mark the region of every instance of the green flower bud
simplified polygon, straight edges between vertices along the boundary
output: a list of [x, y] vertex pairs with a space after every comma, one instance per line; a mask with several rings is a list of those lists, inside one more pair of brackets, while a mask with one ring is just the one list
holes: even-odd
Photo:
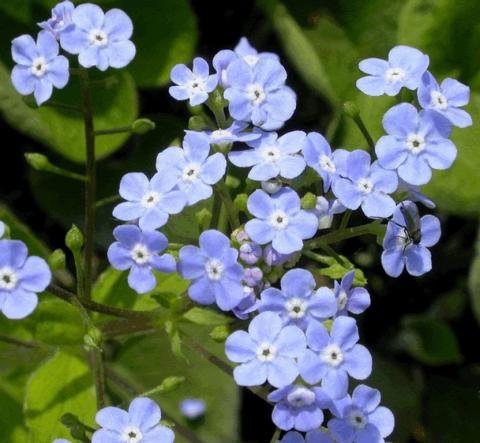
[[139, 119], [138, 119], [132, 123], [132, 133], [136, 134], [141, 135], [145, 134], [155, 129], [156, 125], [152, 120], [145, 118], [141, 118]]
[[28, 164], [34, 169], [38, 171], [49, 170], [52, 165], [51, 164], [46, 156], [42, 154], [38, 153], [25, 153], [25, 158]]
[[240, 194], [238, 194], [235, 198], [233, 203], [237, 209], [237, 210], [242, 212], [247, 213], [247, 207], [248, 195], [244, 193]]
[[209, 334], [210, 337], [216, 342], [221, 343], [225, 342], [225, 341], [230, 334], [231, 333], [230, 328], [226, 325], [219, 325], [214, 328]]
[[309, 192], [308, 192], [302, 197], [301, 201], [301, 205], [303, 209], [314, 209], [316, 206], [317, 202], [317, 198], [313, 193]]
[[64, 251], [61, 249], [56, 249], [56, 250], [52, 252], [50, 256], [48, 258], [48, 263], [52, 271], [55, 271], [61, 269], [65, 269], [66, 265], [66, 257]]
[[99, 328], [94, 327], [90, 327], [87, 332], [87, 333], [84, 337], [84, 342], [87, 347], [100, 350], [102, 349], [103, 339], [103, 335]]
[[65, 243], [68, 248], [73, 252], [78, 252], [82, 247], [84, 243], [84, 237], [81, 231], [76, 225], [73, 225], [67, 233], [65, 239]]
[[345, 102], [343, 106], [344, 113], [351, 118], [355, 120], [360, 115], [360, 111], [357, 105], [353, 102], [348, 101], [350, 102]]
[[201, 115], [196, 115], [189, 118], [188, 127], [190, 130], [197, 131], [201, 131], [208, 130], [209, 128], [209, 124], [207, 120]]

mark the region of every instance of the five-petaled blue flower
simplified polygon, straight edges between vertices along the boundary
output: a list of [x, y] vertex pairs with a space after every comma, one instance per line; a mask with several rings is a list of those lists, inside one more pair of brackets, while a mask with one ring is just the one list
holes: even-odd
[[92, 437], [92, 443], [145, 443], [150, 442], [173, 443], [175, 436], [173, 431], [169, 428], [160, 424], [161, 415], [161, 411], [159, 407], [153, 400], [143, 397], [138, 397], [131, 402], [129, 407], [128, 412], [117, 407], [106, 407], [100, 410], [96, 415], [96, 421], [102, 428], [95, 431]]
[[152, 270], [168, 273], [176, 271], [176, 262], [172, 255], [168, 254], [159, 255], [167, 248], [168, 241], [165, 235], [157, 231], [142, 231], [137, 225], [123, 225], [115, 228], [113, 233], [117, 241], [111, 245], [108, 250], [108, 257], [111, 264], [115, 269], [122, 270], [130, 269], [128, 280], [129, 286], [139, 293], [145, 293], [154, 289], [156, 285], [156, 279]]
[[397, 46], [389, 51], [388, 61], [376, 58], [371, 58], [363, 60], [359, 63], [359, 69], [369, 75], [358, 79], [356, 85], [364, 94], [375, 96], [386, 94], [392, 96], [397, 95], [403, 86], [414, 91], [420, 85], [422, 77], [429, 65], [429, 57], [417, 49], [406, 46]]
[[306, 137], [304, 131], [292, 131], [280, 137], [275, 132], [267, 133], [262, 133], [261, 138], [246, 143], [254, 149], [229, 152], [229, 160], [235, 165], [241, 167], [252, 167], [248, 175], [249, 179], [260, 181], [266, 181], [279, 176], [289, 180], [298, 177], [304, 170], [306, 166], [304, 158], [299, 152], [302, 150]]
[[357, 287], [353, 288], [352, 286], [355, 275], [355, 271], [350, 271], [349, 273], [345, 274], [340, 283], [336, 280], [334, 286], [334, 291], [337, 304], [337, 316], [344, 315], [348, 315], [348, 311], [354, 314], [359, 314], [365, 311], [370, 305], [370, 296], [368, 292], [365, 288]]
[[224, 92], [224, 96], [229, 102], [229, 112], [234, 119], [253, 123], [253, 125], [258, 126], [265, 130], [274, 130], [279, 128], [292, 116], [296, 106], [296, 95], [285, 83], [287, 76], [285, 69], [279, 62], [269, 58], [260, 58], [253, 68], [242, 59], [235, 60], [228, 66], [227, 75], [229, 86]]
[[432, 175], [431, 168], [443, 170], [449, 168], [456, 158], [457, 150], [452, 141], [447, 138], [451, 131], [451, 125], [446, 118], [434, 111], [428, 110], [418, 111], [414, 106], [408, 103], [403, 103], [393, 107], [384, 115], [383, 126], [389, 135], [383, 136], [378, 140], [375, 149], [380, 165], [388, 170], [397, 170], [399, 177], [406, 182], [413, 185], [422, 185], [430, 181]]
[[440, 86], [431, 73], [427, 71], [422, 78], [422, 82], [418, 89], [418, 99], [421, 106], [425, 109], [432, 109], [438, 112], [447, 118], [455, 126], [462, 128], [472, 125], [472, 117], [464, 110], [458, 108], [468, 104], [470, 96], [470, 88], [455, 79], [446, 78]]
[[218, 83], [218, 76], [215, 74], [209, 75], [209, 64], [202, 58], [198, 57], [193, 60], [193, 71], [183, 64], [179, 64], [174, 67], [171, 72], [170, 77], [172, 81], [177, 86], [170, 86], [169, 91], [170, 95], [177, 100], [189, 100], [190, 106], [196, 106], [205, 102], [208, 98], [208, 94], [214, 90]]
[[14, 86], [19, 93], [23, 95], [28, 95], [33, 93], [37, 104], [40, 105], [50, 98], [53, 91], [53, 87], [60, 89], [67, 85], [69, 78], [69, 63], [67, 58], [59, 54], [59, 46], [54, 36], [49, 31], [41, 31], [38, 35], [36, 43], [31, 36], [25, 35], [15, 38], [12, 42], [12, 58], [17, 63], [14, 67], [11, 74], [11, 79]]
[[67, 29], [73, 25], [72, 14], [75, 8], [74, 4], [70, 1], [66, 0], [58, 4], [52, 9], [51, 14], [51, 18], [45, 21], [38, 23], [41, 28], [50, 32], [54, 37], [58, 38], [59, 34]]
[[234, 379], [239, 386], [252, 386], [261, 385], [266, 382], [275, 387], [282, 387], [290, 384], [298, 377], [298, 370], [296, 360], [304, 353], [306, 345], [304, 333], [297, 327], [292, 325], [284, 327], [281, 318], [273, 312], [264, 312], [255, 317], [249, 324], [248, 331], [236, 331], [228, 337], [225, 346], [225, 351], [229, 360], [241, 364], [234, 369]]
[[299, 368], [302, 378], [309, 383], [316, 383], [322, 380], [322, 386], [331, 397], [337, 399], [344, 397], [347, 393], [348, 387], [348, 375], [358, 380], [362, 380], [368, 377], [372, 370], [372, 358], [369, 352], [364, 346], [357, 344], [359, 339], [357, 323], [352, 317], [339, 316], [333, 322], [330, 335], [323, 324], [316, 322], [311, 322], [306, 333], [308, 348], [299, 361]]
[[291, 431], [283, 436], [282, 440], [281, 440], [276, 443], [334, 443], [331, 437], [325, 431], [318, 429], [306, 433], [305, 438], [299, 432], [295, 431]]
[[219, 146], [219, 147], [223, 148], [235, 142], [248, 142], [257, 139], [261, 137], [261, 132], [246, 132], [245, 130], [248, 126], [248, 124], [244, 122], [234, 121], [230, 127], [223, 129], [219, 129], [211, 131], [205, 131], [205, 134], [208, 136], [210, 144]]
[[385, 438], [391, 434], [394, 428], [395, 421], [392, 412], [387, 408], [379, 405], [381, 398], [379, 391], [362, 384], [356, 387], [351, 396], [347, 395], [345, 398], [335, 401], [331, 410], [335, 418], [330, 419], [327, 427], [337, 442], [359, 443], [385, 443]]
[[120, 220], [125, 221], [134, 221], [138, 220], [139, 225], [142, 230], [151, 230], [156, 229], [166, 224], [170, 214], [177, 214], [183, 209], [186, 203], [186, 197], [184, 193], [176, 189], [177, 181], [177, 177], [174, 171], [171, 170], [162, 174], [156, 173], [150, 181], [144, 173], [128, 173], [123, 176], [120, 183], [119, 195], [128, 201], [118, 204], [113, 211], [113, 215]]
[[238, 262], [238, 251], [231, 247], [230, 240], [223, 234], [216, 230], [206, 230], [199, 236], [199, 247], [190, 245], [182, 247], [179, 253], [179, 259], [178, 270], [181, 276], [193, 281], [188, 289], [188, 293], [191, 299], [201, 304], [208, 305], [216, 302], [220, 309], [227, 311], [237, 306], [245, 295], [241, 282], [244, 276], [244, 269]]
[[301, 209], [300, 197], [290, 188], [286, 187], [271, 196], [262, 190], [257, 190], [251, 194], [247, 202], [248, 211], [256, 218], [247, 222], [245, 226], [245, 230], [252, 240], [262, 245], [272, 242], [273, 248], [282, 254], [289, 254], [301, 250], [303, 246], [303, 240], [313, 237], [318, 228], [318, 221], [315, 215]]
[[317, 387], [308, 387], [294, 384], [279, 389], [269, 394], [268, 400], [276, 403], [272, 413], [272, 420], [277, 427], [286, 431], [293, 429], [304, 432], [313, 430], [319, 428], [323, 422], [324, 416], [322, 409], [330, 407], [332, 401], [328, 394], [321, 388]]
[[47, 287], [51, 280], [51, 272], [46, 262], [42, 258], [35, 256], [28, 256], [28, 251], [26, 246], [22, 241], [16, 240], [5, 240], [0, 240], [0, 309], [7, 318], [12, 319], [21, 319], [31, 314], [36, 307], [38, 302], [37, 293], [43, 292]]
[[304, 147], [303, 152], [307, 165], [314, 169], [321, 177], [323, 181], [323, 186], [324, 192], [328, 192], [333, 181], [340, 175], [344, 168], [346, 160], [348, 156], [348, 151], [342, 149], [338, 149], [332, 152], [331, 148], [326, 139], [320, 134], [316, 132], [312, 132], [307, 135], [307, 139]]
[[399, 204], [396, 209], [391, 220], [389, 221], [383, 244], [384, 250], [381, 257], [382, 265], [386, 273], [392, 277], [397, 277], [402, 273], [405, 266], [409, 274], [416, 276], [422, 275], [430, 271], [432, 267], [431, 258], [431, 254], [428, 248], [436, 244], [439, 240], [441, 233], [440, 223], [437, 217], [430, 215], [426, 215], [420, 218], [418, 212], [417, 206], [411, 201], [404, 201]]
[[86, 3], [76, 7], [71, 16], [74, 26], [70, 26], [60, 34], [60, 43], [63, 49], [72, 54], [78, 54], [78, 59], [81, 66], [88, 68], [95, 66], [101, 71], [105, 71], [108, 67], [117, 68], [122, 68], [128, 65], [135, 57], [136, 49], [134, 44], [130, 41], [133, 31], [133, 23], [126, 13], [119, 9], [112, 9], [104, 13], [100, 7], [94, 4]]
[[184, 139], [183, 145], [183, 149], [178, 147], [170, 147], [161, 152], [157, 155], [156, 166], [157, 170], [160, 175], [167, 175], [173, 173], [176, 177], [176, 188], [183, 192], [188, 205], [192, 205], [201, 200], [207, 199], [213, 194], [212, 185], [218, 182], [224, 176], [226, 169], [226, 161], [223, 153], [216, 153], [210, 156], [210, 146], [208, 138], [203, 133], [195, 132], [187, 132]]
[[360, 150], [356, 150], [351, 152], [346, 160], [344, 175], [336, 179], [333, 183], [333, 191], [336, 196], [345, 207], [354, 210], [361, 206], [362, 210], [367, 217], [376, 218], [384, 218], [390, 216], [395, 209], [395, 201], [388, 195], [396, 190], [398, 185], [398, 178], [396, 172], [384, 170], [376, 161], [370, 165], [370, 156], [366, 151]]
[[261, 295], [261, 301], [259, 305], [259, 311], [270, 311], [277, 312], [280, 316], [285, 324], [294, 324], [304, 330], [306, 330], [311, 321], [322, 321], [334, 315], [337, 309], [337, 305], [333, 291], [326, 287], [322, 287], [315, 291], [316, 283], [314, 277], [308, 270], [296, 268], [288, 271], [281, 279], [281, 290], [271, 287], [264, 290]]

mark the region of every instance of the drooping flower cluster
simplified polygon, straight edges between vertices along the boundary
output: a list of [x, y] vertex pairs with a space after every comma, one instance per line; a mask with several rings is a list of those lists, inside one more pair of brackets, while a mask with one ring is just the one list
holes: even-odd
[[12, 71], [11, 78], [14, 86], [21, 95], [33, 94], [39, 106], [50, 98], [54, 88], [63, 89], [69, 81], [69, 60], [64, 56], [59, 54], [60, 47], [69, 54], [78, 55], [78, 61], [81, 66], [89, 68], [94, 66], [103, 71], [109, 68], [123, 68], [133, 60], [136, 52], [135, 45], [130, 41], [133, 31], [133, 25], [129, 17], [120, 9], [112, 9], [104, 13], [99, 6], [89, 3], [74, 6], [71, 1], [64, 1], [53, 7], [51, 18], [38, 24], [43, 30], [39, 32], [36, 40], [29, 35], [19, 36], [12, 41], [12, 58], [16, 64]]

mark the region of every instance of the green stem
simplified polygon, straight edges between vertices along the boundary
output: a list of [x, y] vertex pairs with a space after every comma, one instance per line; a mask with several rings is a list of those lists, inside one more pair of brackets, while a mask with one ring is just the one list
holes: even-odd
[[339, 228], [339, 230], [342, 230], [346, 228], [350, 220], [352, 211], [347, 209], [343, 215], [341, 221]]
[[234, 230], [240, 226], [240, 221], [238, 212], [233, 202], [228, 188], [223, 179], [215, 185], [216, 190], [218, 193], [225, 208], [229, 222], [231, 230]]
[[118, 195], [114, 195], [98, 200], [95, 204], [95, 205], [97, 209], [106, 205], [111, 204], [109, 203], [114, 203], [121, 200], [121, 197]]
[[90, 352], [90, 357], [93, 375], [94, 375], [95, 385], [97, 404], [97, 411], [105, 407], [105, 369], [103, 359], [103, 354], [101, 350], [97, 349], [92, 349]]
[[271, 443], [277, 443], [280, 437], [281, 431], [278, 427], [275, 431], [270, 442]]
[[77, 106], [58, 102], [49, 100], [49, 101], [44, 104], [44, 106], [46, 106], [63, 110], [68, 111], [72, 111], [77, 113], [81, 113], [83, 112], [82, 108], [81, 108]]
[[95, 147], [95, 134], [93, 116], [93, 110], [92, 97], [88, 73], [87, 69], [81, 69], [80, 74], [82, 98], [82, 106], [84, 118], [84, 122], [86, 149], [86, 173], [87, 181], [85, 191], [85, 234], [84, 262], [85, 298], [89, 299], [91, 294], [94, 247], [95, 223], [95, 214], [96, 208], [95, 204], [96, 186], [96, 170]]
[[99, 130], [95, 130], [94, 134], [97, 136], [109, 135], [121, 133], [130, 132], [132, 131], [132, 127], [131, 125], [129, 126], [116, 128]]
[[337, 254], [335, 250], [328, 245], [326, 244], [320, 244], [319, 247], [321, 249], [329, 255], [329, 256], [334, 258], [341, 266], [345, 266], [345, 263], [343, 259]]
[[29, 348], [31, 349], [40, 347], [40, 344], [36, 342], [23, 340], [13, 337], [2, 334], [0, 334], [0, 341], [22, 347]]
[[222, 207], [222, 201], [219, 191], [218, 193], [215, 188], [213, 199], [212, 214], [212, 218], [210, 223], [210, 227], [216, 229], [218, 229], [220, 216], [220, 212]]
[[227, 128], [228, 124], [225, 114], [223, 106], [219, 105], [216, 104], [219, 102], [214, 99], [212, 99], [212, 95], [207, 101], [206, 104], [213, 114], [215, 118], [218, 128], [223, 129]]
[[307, 250], [303, 250], [301, 254], [321, 264], [329, 264], [329, 261], [327, 256], [321, 255], [316, 253], [312, 251]]
[[375, 152], [375, 143], [364, 123], [362, 118], [361, 118], [360, 114], [359, 114], [352, 118], [361, 132], [365, 139], [368, 145], [370, 152], [373, 153]]

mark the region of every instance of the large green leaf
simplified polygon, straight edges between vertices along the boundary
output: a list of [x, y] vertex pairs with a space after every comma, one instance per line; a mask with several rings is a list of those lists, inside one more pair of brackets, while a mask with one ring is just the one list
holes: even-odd
[[27, 441], [27, 433], [23, 423], [23, 415], [22, 404], [6, 389], [2, 380], [0, 380], [0, 403], [2, 406], [2, 414], [0, 414], [0, 441], [15, 443], [21, 443]]
[[129, 0], [115, 1], [112, 6], [121, 8], [130, 16], [134, 24], [133, 40], [136, 44], [137, 54], [129, 69], [140, 87], [149, 87], [163, 85], [169, 81], [170, 71], [176, 63], [190, 63], [197, 41], [197, 29], [195, 16], [187, 0], [137, 0], [133, 2]]
[[[0, 63], [0, 82], [3, 86], [0, 90], [0, 112], [8, 123], [16, 129], [57, 152], [66, 158], [76, 162], [83, 162], [85, 158], [84, 125], [82, 115], [78, 112], [44, 106], [38, 109], [33, 109], [27, 106], [22, 97], [11, 85], [9, 72], [4, 65]], [[138, 106], [135, 85], [130, 75], [124, 71], [112, 71], [105, 75], [115, 76], [113, 80], [93, 88], [93, 103], [96, 129], [100, 129], [127, 126], [138, 116]], [[126, 133], [97, 137], [96, 152], [98, 158], [105, 157], [121, 147], [128, 137]], [[78, 78], [72, 76], [69, 83], [65, 89], [54, 93], [52, 100], [77, 106], [81, 103], [81, 98]], [[102, 77], [97, 74], [92, 73], [92, 78], [99, 81]]]
[[93, 426], [96, 409], [95, 395], [92, 376], [85, 360], [76, 355], [61, 351], [58, 351], [55, 355], [43, 364], [32, 376], [27, 386], [25, 401], [25, 413], [27, 425], [30, 429], [30, 440], [36, 443], [50, 443], [56, 438], [66, 438], [70, 436], [68, 431], [59, 421], [63, 414], [70, 412], [74, 414], [82, 421]]

